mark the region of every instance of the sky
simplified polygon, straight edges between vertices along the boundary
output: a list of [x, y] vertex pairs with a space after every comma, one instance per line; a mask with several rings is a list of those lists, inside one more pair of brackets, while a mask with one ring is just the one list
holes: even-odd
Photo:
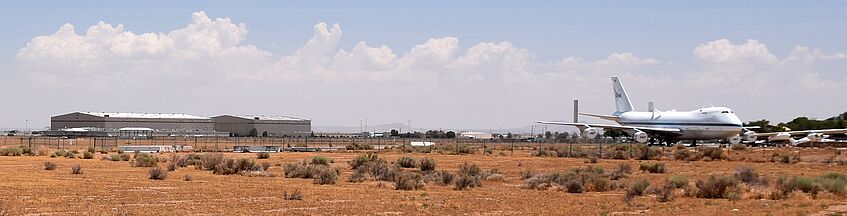
[[572, 99], [579, 99], [581, 112], [614, 113], [610, 76], [620, 76], [637, 110], [645, 110], [648, 101], [655, 101], [657, 110], [691, 110], [706, 106], [732, 107], [743, 121], [766, 119], [780, 123], [801, 115], [822, 119], [847, 111], [847, 42], [847, 4], [840, 1], [720, 1], [698, 2], [662, 1], [649, 2], [601, 1], [568, 2], [564, 1], [429, 1], [409, 2], [387, 1], [153, 1], [131, 2], [101, 1], [17, 1], [0, 6], [0, 27], [6, 29], [0, 42], [0, 91], [4, 92], [0, 128], [41, 128], [49, 126], [49, 116], [78, 111], [185, 113], [208, 116], [223, 114], [287, 115], [312, 119], [315, 126], [358, 126], [364, 118], [372, 125], [411, 121], [415, 128], [515, 128], [540, 120], [571, 120]]

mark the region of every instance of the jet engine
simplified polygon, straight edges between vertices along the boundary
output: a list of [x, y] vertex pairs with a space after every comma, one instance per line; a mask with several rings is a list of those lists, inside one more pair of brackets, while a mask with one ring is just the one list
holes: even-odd
[[583, 130], [581, 136], [583, 138], [589, 139], [593, 139], [597, 137], [599, 132], [598, 129], [589, 127]]
[[649, 137], [647, 133], [641, 131], [637, 131], [639, 132], [634, 133], [632, 137], [634, 141], [638, 142], [639, 143], [647, 143], [645, 142], [649, 141]]
[[752, 131], [746, 131], [748, 132], [744, 132], [742, 136], [743, 140], [753, 142], [757, 140], [757, 138], [758, 138], [756, 133]]
[[812, 141], [817, 142], [823, 140], [821, 139], [825, 138], [825, 135], [821, 133], [811, 133], [806, 136], [810, 141]]
[[731, 144], [737, 144], [741, 143], [742, 137], [739, 135], [734, 135], [736, 136], [729, 137], [727, 141]]

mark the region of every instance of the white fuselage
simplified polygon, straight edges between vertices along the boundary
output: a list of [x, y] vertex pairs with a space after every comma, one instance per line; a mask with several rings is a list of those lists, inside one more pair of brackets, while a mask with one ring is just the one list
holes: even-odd
[[729, 109], [722, 107], [710, 107], [691, 111], [683, 112], [678, 112], [674, 111], [668, 112], [637, 112], [633, 111], [620, 113], [618, 123], [627, 126], [632, 126], [662, 128], [673, 128], [681, 130], [682, 134], [675, 135], [672, 139], [681, 140], [697, 140], [726, 139], [734, 136], [738, 136], [743, 129], [742, 121]]

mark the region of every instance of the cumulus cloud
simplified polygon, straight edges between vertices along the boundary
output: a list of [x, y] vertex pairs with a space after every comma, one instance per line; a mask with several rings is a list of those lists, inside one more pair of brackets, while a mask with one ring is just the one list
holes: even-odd
[[[239, 68], [235, 65], [250, 63], [269, 57], [271, 54], [254, 46], [242, 44], [248, 34], [244, 23], [235, 24], [227, 18], [210, 19], [203, 11], [193, 13], [191, 22], [185, 27], [165, 33], [143, 33], [139, 34], [126, 30], [122, 23], [115, 26], [102, 21], [88, 28], [84, 35], [78, 35], [73, 24], [63, 24], [55, 34], [35, 37], [17, 52], [16, 58], [32, 69], [37, 77], [59, 76], [63, 73], [110, 75], [130, 72], [135, 73], [137, 68], [152, 69], [142, 73], [163, 73], [167, 74], [191, 72], [185, 68], [194, 67], [197, 61], [214, 64], [222, 64], [227, 68]], [[68, 66], [73, 70], [62, 70]], [[157, 64], [161, 67], [150, 67]]]
[[[395, 50], [377, 41], [359, 41], [352, 47], [338, 47], [343, 33], [340, 24], [318, 23], [314, 25], [312, 38], [304, 39], [302, 46], [292, 53], [273, 53], [246, 43], [248, 29], [244, 23], [236, 23], [228, 18], [209, 18], [205, 12], [195, 12], [184, 27], [165, 32], [134, 33], [122, 24], [97, 23], [78, 35], [73, 24], [63, 24], [55, 33], [35, 37], [19, 50], [16, 57], [23, 67], [22, 71], [36, 83], [77, 83], [77, 87], [87, 88], [90, 83], [115, 91], [118, 96], [133, 92], [120, 92], [125, 88], [143, 89], [156, 88], [149, 95], [169, 95], [176, 91], [186, 92], [213, 89], [204, 99], [216, 99], [220, 97], [263, 99], [272, 94], [279, 98], [318, 98], [336, 101], [347, 101], [351, 98], [372, 98], [376, 94], [394, 98], [419, 98], [384, 105], [397, 110], [424, 104], [473, 104], [440, 112], [454, 119], [460, 119], [492, 107], [504, 110], [532, 112], [532, 120], [545, 119], [562, 113], [548, 109], [568, 107], [570, 98], [582, 98], [588, 111], [612, 107], [608, 97], [586, 97], [596, 91], [605, 92], [609, 76], [620, 76], [642, 98], [698, 106], [707, 101], [741, 104], [752, 111], [756, 103], [767, 103], [784, 98], [807, 98], [824, 93], [838, 97], [846, 96], [845, 78], [829, 78], [821, 74], [820, 62], [847, 60], [847, 54], [827, 52], [799, 45], [783, 57], [771, 52], [764, 43], [754, 40], [734, 44], [726, 39], [709, 41], [693, 48], [692, 53], [682, 56], [698, 61], [697, 65], [678, 65], [628, 52], [617, 52], [595, 59], [574, 56], [548, 61], [539, 60], [534, 52], [507, 41], [461, 44], [457, 37], [441, 37], [425, 39], [408, 50]], [[526, 103], [502, 103], [493, 98], [512, 98]], [[545, 103], [541, 106], [525, 106], [525, 104]], [[430, 118], [443, 116], [436, 112]], [[232, 88], [245, 93], [233, 93]], [[336, 113], [329, 107], [326, 113]], [[481, 116], [480, 122], [489, 121]]]
[[747, 40], [745, 43], [737, 45], [733, 44], [727, 39], [721, 39], [702, 44], [694, 49], [693, 53], [700, 59], [712, 63], [734, 63], [745, 62], [749, 63], [750, 61], [757, 62], [772, 62], [777, 60], [777, 57], [768, 50], [765, 44], [760, 43], [756, 40]]

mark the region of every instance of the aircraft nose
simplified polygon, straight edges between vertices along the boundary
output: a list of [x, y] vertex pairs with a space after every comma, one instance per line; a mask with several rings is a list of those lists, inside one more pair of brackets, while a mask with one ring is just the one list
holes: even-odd
[[742, 122], [736, 115], [732, 114], [729, 117], [729, 121], [730, 121], [729, 123], [741, 126], [742, 125], [744, 124]]

